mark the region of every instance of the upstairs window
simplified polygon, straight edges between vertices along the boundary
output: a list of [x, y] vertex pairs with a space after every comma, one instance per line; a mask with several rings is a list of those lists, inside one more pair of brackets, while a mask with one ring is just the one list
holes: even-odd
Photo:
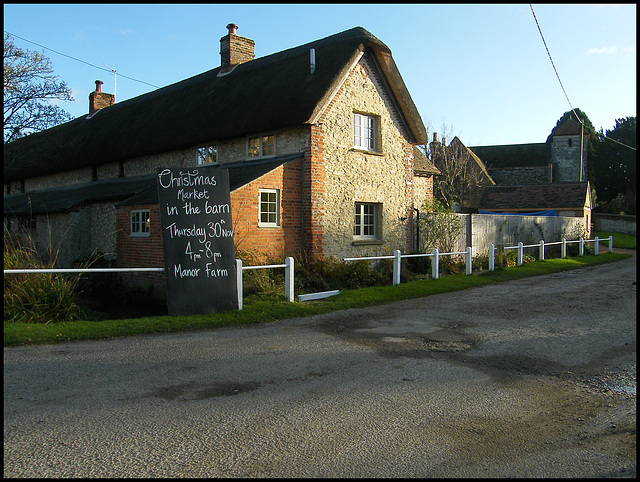
[[357, 113], [353, 113], [353, 140], [354, 148], [370, 151], [378, 151], [377, 140], [377, 127], [378, 123], [376, 117]]
[[275, 156], [275, 141], [276, 143], [275, 135], [265, 135], [263, 136], [253, 137], [248, 139], [248, 145], [247, 154], [248, 158], [269, 157]]
[[217, 164], [217, 146], [212, 144], [208, 145], [197, 147], [197, 164], [198, 166], [202, 165]]
[[131, 210], [130, 225], [130, 236], [137, 237], [145, 237], [150, 235], [150, 210]]

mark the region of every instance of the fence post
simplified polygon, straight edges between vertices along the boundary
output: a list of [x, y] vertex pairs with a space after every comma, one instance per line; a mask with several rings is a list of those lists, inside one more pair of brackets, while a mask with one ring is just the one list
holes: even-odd
[[580, 239], [579, 248], [579, 256], [583, 256], [584, 254], [584, 238], [581, 237]]
[[599, 237], [596, 236], [595, 239], [595, 245], [594, 249], [595, 255], [598, 255], [599, 253]]
[[238, 305], [238, 309], [241, 310], [243, 309], [243, 296], [242, 273], [242, 259], [235, 259], [236, 273], [237, 291]]
[[471, 276], [472, 272], [472, 247], [468, 246], [466, 250], [466, 274]]
[[438, 279], [439, 275], [439, 268], [438, 249], [436, 248], [433, 249], [432, 270], [432, 278], [434, 279]]
[[562, 238], [561, 253], [561, 258], [566, 258], [566, 238]]
[[489, 265], [489, 271], [494, 271], [495, 269], [495, 248], [494, 244], [490, 244], [489, 247], [489, 261], [488, 259]]
[[395, 286], [400, 284], [401, 259], [401, 253], [399, 250], [395, 250], [394, 252], [393, 269], [393, 285]]
[[539, 255], [539, 259], [540, 261], [544, 261], [544, 240], [541, 240], [540, 242]]
[[608, 252], [611, 253], [613, 252], [613, 236], [610, 236], [609, 239], [609, 247]]
[[517, 265], [520, 266], [523, 264], [523, 243], [519, 241], [518, 246], [517, 261]]
[[294, 257], [285, 257], [285, 294], [286, 300], [290, 302], [294, 302]]

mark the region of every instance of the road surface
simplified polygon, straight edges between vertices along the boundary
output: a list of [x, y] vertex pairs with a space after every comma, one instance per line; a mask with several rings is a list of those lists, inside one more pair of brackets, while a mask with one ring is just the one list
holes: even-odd
[[265, 324], [178, 334], [170, 334], [4, 349], [4, 477], [636, 477], [636, 257], [609, 264], [385, 305]]

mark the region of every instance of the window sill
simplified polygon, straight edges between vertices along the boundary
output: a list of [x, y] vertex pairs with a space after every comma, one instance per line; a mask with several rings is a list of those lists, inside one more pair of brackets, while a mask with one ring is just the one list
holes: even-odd
[[372, 155], [381, 157], [385, 155], [383, 152], [366, 150], [367, 149], [353, 148], [352, 147], [351, 151], [354, 152]]
[[353, 246], [372, 245], [380, 245], [384, 244], [382, 240], [376, 239], [355, 239], [351, 242]]

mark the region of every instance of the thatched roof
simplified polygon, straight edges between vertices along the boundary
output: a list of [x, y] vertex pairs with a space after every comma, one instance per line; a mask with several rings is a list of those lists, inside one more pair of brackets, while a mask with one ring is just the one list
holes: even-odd
[[[21, 138], [4, 147], [4, 181], [8, 182], [43, 175], [191, 147], [203, 143], [309, 123], [323, 106], [359, 53], [365, 50], [380, 68], [409, 131], [410, 141], [420, 144], [426, 143], [426, 130], [386, 45], [363, 28], [358, 27], [303, 45], [241, 64], [229, 73], [219, 76], [219, 67], [174, 84], [100, 110], [91, 117], [83, 116], [56, 127]], [[314, 74], [310, 74], [308, 51], [315, 48], [316, 67]]]

